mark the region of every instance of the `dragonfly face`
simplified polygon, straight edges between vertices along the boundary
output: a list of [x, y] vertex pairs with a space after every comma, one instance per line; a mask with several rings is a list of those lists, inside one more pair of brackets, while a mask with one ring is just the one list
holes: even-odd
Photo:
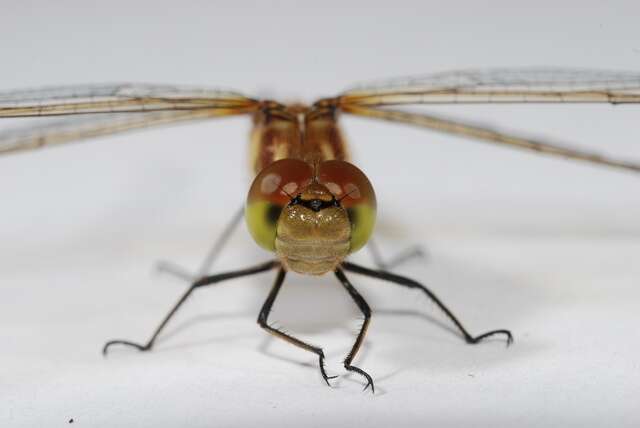
[[320, 275], [335, 269], [340, 262], [346, 257], [350, 249], [351, 226], [347, 212], [325, 185], [313, 181], [283, 209], [278, 219], [275, 243], [275, 250], [279, 257], [289, 269], [300, 273]]
[[272, 164], [259, 173], [252, 183], [246, 205], [245, 216], [250, 231], [255, 241], [264, 248], [276, 253], [285, 266], [298, 273], [318, 275], [334, 270], [347, 255], [361, 248], [369, 239], [375, 223], [376, 203], [375, 194], [367, 177], [357, 168], [348, 162], [335, 160], [321, 162], [314, 165], [298, 159], [283, 159]]

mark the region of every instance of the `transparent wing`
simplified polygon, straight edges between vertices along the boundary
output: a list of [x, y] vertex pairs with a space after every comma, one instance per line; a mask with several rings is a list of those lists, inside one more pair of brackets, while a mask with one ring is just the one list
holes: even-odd
[[147, 112], [135, 114], [125, 113], [115, 113], [107, 115], [93, 114], [51, 119], [43, 119], [45, 123], [39, 123], [34, 126], [24, 126], [6, 129], [0, 129], [0, 155], [70, 142], [133, 130], [205, 119], [232, 114], [224, 109], [201, 109], [199, 110]]
[[228, 112], [235, 110], [239, 113], [255, 110], [260, 105], [258, 101], [230, 91], [162, 85], [138, 84], [108, 84], [100, 85], [51, 87], [4, 92], [0, 92], [0, 117], [18, 117], [125, 112], [144, 112], [207, 109], [222, 109]]
[[496, 103], [581, 103], [640, 103], [640, 73], [599, 70], [544, 68], [525, 68], [521, 69], [498, 69], [453, 71], [415, 77], [409, 77], [377, 82], [352, 88], [338, 96], [336, 101], [339, 106], [355, 105], [364, 106], [377, 106], [411, 104]]
[[355, 115], [401, 123], [427, 128], [436, 131], [491, 143], [519, 148], [558, 157], [580, 160], [600, 165], [614, 167], [640, 173], [640, 162], [637, 163], [613, 159], [600, 154], [541, 141], [503, 133], [492, 129], [469, 124], [463, 122], [427, 115], [387, 109], [381, 109], [359, 106], [349, 106], [344, 108], [344, 111]]

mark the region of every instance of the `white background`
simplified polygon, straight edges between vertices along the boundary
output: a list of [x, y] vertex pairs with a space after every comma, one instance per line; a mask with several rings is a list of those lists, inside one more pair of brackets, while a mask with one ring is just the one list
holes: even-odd
[[[352, 343], [360, 315], [332, 275], [313, 279], [290, 274], [272, 318], [301, 337], [326, 347], [329, 373], [342, 375], [330, 390], [320, 379], [315, 356], [267, 336], [254, 322], [274, 274], [239, 280], [196, 293], [149, 354], [120, 348], [104, 359], [99, 352], [105, 340], [116, 337], [144, 341], [187, 284], [152, 272], [154, 261], [165, 257], [195, 269], [211, 242], [244, 199], [249, 176], [245, 161], [249, 119], [236, 118], [125, 135], [0, 159], [0, 426], [9, 426], [80, 426], [498, 426], [637, 426], [640, 422], [640, 314], [640, 205], [638, 176], [457, 139], [402, 126], [351, 118], [343, 120], [355, 159], [377, 188], [380, 210], [378, 241], [386, 255], [416, 243], [429, 248], [429, 260], [410, 262], [396, 271], [428, 283], [474, 333], [504, 327], [512, 330], [517, 342], [507, 350], [499, 340], [471, 347], [464, 343], [427, 299], [393, 285], [350, 276], [375, 309], [369, 336], [356, 362], [376, 379], [376, 394], [361, 393], [361, 378], [345, 375], [340, 362]], [[250, 95], [309, 101], [366, 80], [462, 68], [544, 65], [640, 70], [640, 7], [637, 2], [478, 2], [235, 2], [233, 7], [226, 2], [20, 2], [0, 0], [0, 90], [54, 84], [120, 81], [178, 83], [235, 88]], [[541, 137], [556, 138], [632, 159], [640, 159], [637, 106], [458, 106], [440, 111]], [[241, 227], [215, 269], [228, 270], [268, 259]], [[354, 259], [372, 264], [365, 250]]]

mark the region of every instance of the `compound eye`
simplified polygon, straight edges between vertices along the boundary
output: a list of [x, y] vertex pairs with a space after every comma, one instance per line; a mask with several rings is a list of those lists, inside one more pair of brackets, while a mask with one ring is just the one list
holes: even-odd
[[303, 161], [294, 159], [282, 159], [271, 164], [261, 171], [255, 178], [250, 188], [245, 207], [245, 217], [248, 228], [255, 241], [262, 247], [270, 251], [274, 251], [277, 226], [278, 220], [283, 208], [290, 202], [292, 196], [294, 196], [311, 182], [313, 174], [312, 166]]
[[351, 241], [350, 252], [354, 252], [363, 247], [371, 236], [375, 224], [376, 212], [376, 197], [371, 183], [362, 171], [353, 165], [344, 161], [333, 160], [322, 162], [318, 167], [318, 181], [329, 189], [335, 197], [340, 201], [340, 205], [346, 209], [351, 223]]

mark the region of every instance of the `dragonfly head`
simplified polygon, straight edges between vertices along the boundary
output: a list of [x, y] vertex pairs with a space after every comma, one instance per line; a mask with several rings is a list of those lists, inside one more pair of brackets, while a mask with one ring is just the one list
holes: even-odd
[[245, 217], [250, 231], [255, 241], [264, 248], [275, 252], [287, 268], [299, 273], [318, 275], [334, 270], [347, 255], [361, 248], [368, 240], [373, 230], [376, 209], [375, 194], [369, 181], [359, 169], [347, 162], [334, 160], [321, 162], [315, 166], [297, 159], [283, 159], [272, 164], [259, 173], [252, 184], [245, 209]]

